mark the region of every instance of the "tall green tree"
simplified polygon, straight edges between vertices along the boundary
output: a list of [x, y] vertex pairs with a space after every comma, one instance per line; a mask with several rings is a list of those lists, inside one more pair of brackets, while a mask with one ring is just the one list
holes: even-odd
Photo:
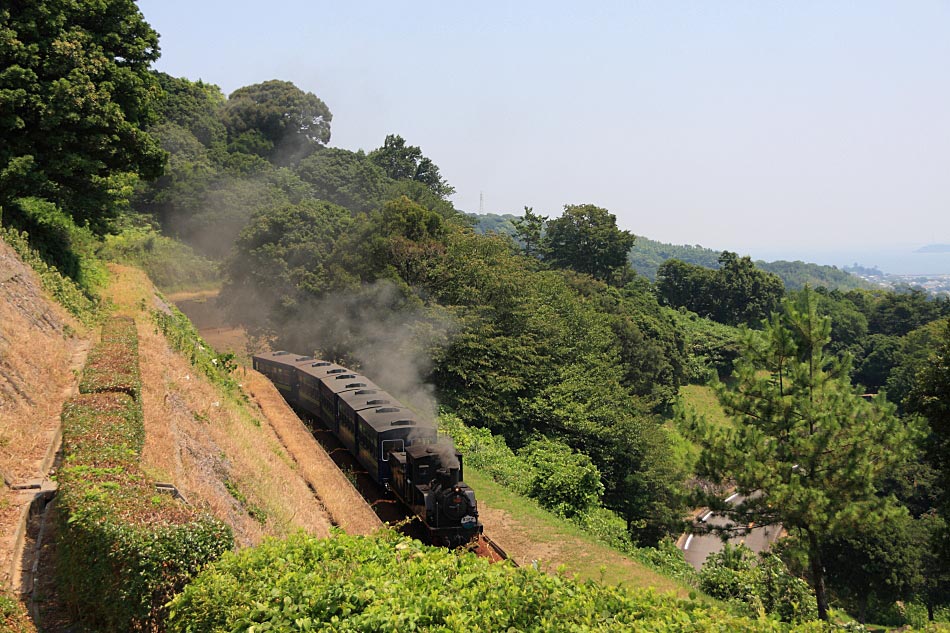
[[565, 205], [563, 215], [547, 222], [547, 231], [543, 241], [546, 257], [554, 266], [572, 269], [602, 280], [609, 280], [618, 272], [628, 267], [627, 255], [636, 238], [631, 232], [618, 229], [615, 216], [604, 209], [591, 204]]
[[740, 257], [735, 253], [723, 250], [718, 261], [720, 267], [716, 270], [671, 259], [663, 263], [657, 270], [657, 292], [665, 303], [673, 307], [684, 307], [698, 314], [729, 325], [756, 325], [768, 316], [777, 306], [784, 293], [783, 281], [776, 275], [757, 268], [749, 256]]
[[444, 199], [454, 193], [455, 189], [444, 180], [437, 165], [430, 159], [422, 154], [421, 149], [417, 146], [408, 145], [402, 136], [390, 133], [385, 139], [383, 146], [371, 152], [368, 156], [369, 160], [382, 169], [387, 176], [395, 180], [409, 180], [421, 183], [438, 196]]
[[523, 217], [512, 220], [516, 230], [516, 237], [522, 243], [524, 252], [527, 256], [539, 258], [543, 256], [542, 241], [545, 226], [548, 218], [539, 214], [534, 213], [533, 208], [525, 206]]
[[227, 129], [229, 142], [232, 151], [257, 154], [279, 165], [293, 165], [329, 142], [332, 115], [326, 104], [314, 94], [302, 90], [291, 82], [278, 80], [271, 80], [261, 83], [243, 87], [231, 93], [222, 112], [222, 118]]
[[876, 491], [881, 476], [906, 459], [913, 448], [916, 428], [897, 418], [893, 406], [880, 399], [868, 403], [855, 393], [848, 377], [848, 359], [831, 358], [823, 352], [830, 339], [830, 320], [817, 314], [812, 292], [803, 292], [794, 303], [786, 300], [783, 311], [774, 315], [762, 331], [748, 331], [743, 353], [737, 362], [731, 386], [719, 385], [716, 392], [727, 413], [734, 419], [735, 427], [727, 429], [697, 420], [694, 429], [704, 447], [699, 470], [714, 480], [733, 483], [747, 498], [740, 506], [723, 508], [739, 526], [780, 524], [799, 535], [807, 550], [812, 583], [821, 619], [829, 617], [822, 546], [856, 522], [889, 521], [895, 511]]
[[784, 293], [784, 284], [777, 275], [758, 269], [748, 256], [740, 257], [735, 253], [724, 250], [719, 259], [720, 267], [715, 273], [715, 285], [713, 291], [716, 298], [714, 319], [727, 324], [736, 325], [742, 324], [756, 325], [776, 309]]
[[929, 362], [918, 371], [916, 382], [905, 401], [906, 410], [924, 415], [929, 425], [929, 436], [927, 440], [927, 457], [936, 470], [943, 493], [940, 503], [943, 516], [950, 525], [950, 318], [944, 322], [936, 340], [936, 347], [930, 357]]
[[91, 3], [74, 0], [55, 0], [47, 2], [17, 2], [0, 5], [0, 139], [0, 205], [5, 206], [19, 197], [34, 196], [47, 199], [68, 212], [80, 224], [88, 222], [97, 230], [108, 230], [110, 220], [127, 204], [137, 177], [154, 178], [161, 174], [166, 154], [143, 129], [153, 119], [153, 103], [159, 91], [155, 77], [149, 71], [150, 64], [159, 57], [158, 34], [146, 23], [134, 0], [103, 0]]
[[297, 168], [297, 174], [306, 182], [312, 185], [314, 197], [338, 204], [355, 212], [368, 212], [379, 207], [391, 182], [379, 167], [372, 163], [362, 152], [354, 152], [337, 148], [327, 148], [302, 160]]

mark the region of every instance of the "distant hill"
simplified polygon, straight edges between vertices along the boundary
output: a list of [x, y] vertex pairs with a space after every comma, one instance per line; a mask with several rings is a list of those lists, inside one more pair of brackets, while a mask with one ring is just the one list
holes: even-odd
[[[758, 260], [756, 264], [759, 268], [776, 274], [782, 279], [787, 289], [792, 290], [801, 289], [806, 283], [812, 287], [822, 286], [844, 290], [870, 287], [868, 283], [858, 277], [836, 267], [798, 261], [789, 261], [781, 260], [770, 262]], [[689, 263], [715, 269], [719, 268], [718, 259], [721, 252], [700, 246], [666, 244], [638, 236], [627, 258], [638, 273], [655, 280], [657, 268], [664, 260], [674, 258]]]
[[[657, 267], [668, 259], [676, 259], [689, 263], [713, 269], [719, 268], [718, 259], [722, 252], [698, 245], [678, 245], [662, 243], [639, 235], [628, 256], [631, 266], [640, 274], [655, 282]], [[802, 288], [806, 283], [813, 287], [823, 286], [843, 290], [872, 287], [859, 277], [836, 267], [796, 261], [779, 260], [771, 262], [755, 261], [759, 268], [776, 274], [782, 279], [787, 289], [794, 290]], [[511, 214], [470, 214], [476, 231], [482, 234], [492, 232], [514, 236], [515, 232], [513, 221], [519, 217]]]
[[920, 253], [950, 253], [950, 244], [932, 244], [921, 247], [913, 252]]
[[504, 214], [500, 215], [491, 213], [487, 214], [466, 213], [467, 216], [473, 220], [475, 231], [480, 234], [495, 233], [508, 235], [514, 237], [516, 232], [513, 221], [519, 217], [511, 214]]
[[806, 283], [811, 287], [824, 286], [831, 289], [847, 290], [861, 288], [872, 288], [871, 284], [860, 278], [834, 266], [821, 265], [799, 261], [791, 261], [780, 260], [771, 262], [756, 261], [756, 265], [763, 269], [776, 274], [781, 277], [787, 289], [792, 290], [801, 289]]
[[722, 252], [696, 245], [676, 245], [659, 242], [644, 237], [638, 236], [628, 256], [628, 260], [633, 268], [640, 274], [655, 281], [657, 268], [668, 259], [677, 259], [684, 262], [713, 269], [719, 269], [718, 258]]

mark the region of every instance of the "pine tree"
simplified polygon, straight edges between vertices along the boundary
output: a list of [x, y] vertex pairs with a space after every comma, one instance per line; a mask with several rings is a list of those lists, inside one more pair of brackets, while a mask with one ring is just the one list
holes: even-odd
[[808, 552], [812, 586], [816, 595], [820, 618], [828, 619], [825, 574], [820, 555], [822, 543], [858, 522], [886, 521], [896, 509], [877, 492], [876, 484], [882, 474], [909, 456], [918, 430], [897, 418], [894, 407], [881, 398], [866, 402], [854, 390], [848, 376], [850, 358], [832, 358], [823, 352], [830, 339], [830, 319], [817, 314], [815, 296], [806, 289], [794, 302], [785, 299], [782, 312], [773, 314], [763, 331], [746, 331], [743, 351], [729, 385], [717, 384], [717, 396], [734, 423], [732, 428], [717, 427], [694, 419], [693, 429], [705, 447], [700, 462], [700, 472], [714, 480], [732, 483], [747, 498], [739, 506], [722, 508], [737, 525], [782, 525], [801, 539]]

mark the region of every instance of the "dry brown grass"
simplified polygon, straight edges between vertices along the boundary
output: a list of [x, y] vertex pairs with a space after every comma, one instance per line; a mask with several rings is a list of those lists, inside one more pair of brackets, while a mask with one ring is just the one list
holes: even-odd
[[329, 534], [330, 521], [323, 506], [270, 426], [259, 412], [241, 400], [224, 395], [192, 367], [188, 361], [172, 350], [154, 325], [146, 309], [156, 305], [154, 290], [144, 273], [136, 269], [114, 265], [109, 268], [115, 277], [108, 293], [120, 312], [135, 317], [138, 325], [140, 361], [143, 389], [142, 397], [146, 436], [141, 465], [153, 478], [175, 484], [189, 502], [204, 508], [233, 527], [237, 543], [242, 546], [255, 544], [264, 536], [282, 536], [301, 528], [320, 537]]
[[[89, 346], [90, 333], [45, 295], [39, 280], [31, 268], [23, 263], [6, 243], [0, 240], [0, 471], [6, 484], [18, 483], [45, 478], [58, 440], [60, 411], [62, 404], [75, 390], [77, 375]], [[0, 489], [0, 587], [10, 582], [15, 535], [24, 511], [33, 495], [11, 492], [5, 484]]]
[[362, 497], [305, 427], [267, 378], [253, 370], [247, 370], [243, 377], [243, 384], [253, 397], [289, 451], [296, 459], [300, 472], [317, 492], [335, 523], [350, 534], [369, 534], [382, 526], [381, 521], [365, 502]]

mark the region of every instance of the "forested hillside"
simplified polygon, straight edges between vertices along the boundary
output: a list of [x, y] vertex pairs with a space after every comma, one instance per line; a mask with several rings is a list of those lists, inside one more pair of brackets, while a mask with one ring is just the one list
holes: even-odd
[[[484, 630], [552, 627], [552, 617], [597, 631], [646, 622], [655, 630], [748, 630], [825, 629], [809, 620], [858, 619], [901, 625], [950, 618], [950, 424], [950, 302], [922, 294], [866, 290], [836, 269], [790, 262], [758, 263], [732, 252], [659, 244], [619, 228], [614, 213], [594, 203], [565, 204], [557, 218], [526, 209], [520, 217], [492, 216], [487, 233], [452, 205], [453, 188], [433, 158], [395, 132], [368, 150], [331, 147], [332, 109], [319, 96], [278, 78], [223, 93], [215, 84], [157, 73], [158, 38], [131, 0], [113, 0], [93, 5], [49, 4], [0, 8], [0, 131], [0, 201], [3, 225], [76, 283], [72, 309], [98, 319], [104, 259], [137, 264], [165, 288], [221, 286], [220, 303], [259, 345], [318, 355], [364, 372], [424, 416], [439, 420], [482, 472], [621, 551], [637, 556], [723, 602], [678, 601], [504, 567], [494, 569], [385, 534], [370, 540], [340, 538], [330, 544], [300, 537], [224, 558], [171, 603], [171, 630], [242, 630], [269, 619], [279, 631], [325, 624], [344, 630]], [[748, 550], [726, 550], [698, 573], [686, 568], [673, 542], [682, 532], [713, 529], [692, 517], [698, 508], [713, 508], [734, 519], [733, 530], [750, 525], [782, 525], [789, 533], [757, 566]], [[710, 385], [725, 415], [715, 422], [684, 404], [684, 385]], [[444, 609], [428, 597], [448, 585], [460, 603]], [[487, 599], [509, 602], [516, 613], [507, 619], [484, 607]], [[393, 577], [403, 583], [398, 600], [380, 599]], [[744, 496], [737, 507], [721, 501], [732, 490]], [[233, 358], [214, 355], [216, 373]], [[329, 578], [314, 561], [340, 572]]]
[[[666, 244], [638, 235], [628, 254], [628, 260], [633, 270], [652, 281], [656, 280], [658, 270], [663, 263], [671, 259], [712, 269], [720, 268], [719, 258], [722, 252], [700, 246]], [[806, 285], [841, 290], [847, 290], [871, 287], [860, 278], [836, 267], [796, 261], [792, 262], [780, 260], [769, 262], [759, 260], [754, 263], [758, 268], [779, 275], [787, 290], [800, 290]], [[466, 215], [475, 222], [474, 228], [481, 234], [495, 233], [519, 239], [518, 217], [510, 214], [470, 214]]]

